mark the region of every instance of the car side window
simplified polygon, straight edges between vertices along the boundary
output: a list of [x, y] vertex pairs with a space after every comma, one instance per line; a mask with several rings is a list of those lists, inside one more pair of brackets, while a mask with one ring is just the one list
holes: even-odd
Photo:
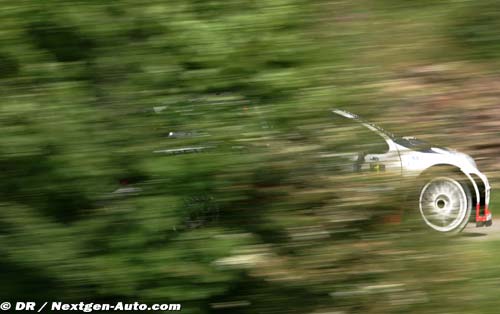
[[333, 151], [340, 153], [353, 153], [376, 154], [382, 154], [388, 152], [389, 148], [385, 139], [376, 132], [373, 131], [364, 125], [350, 119], [339, 116], [334, 118], [332, 126], [325, 134], [329, 134], [329, 145]]

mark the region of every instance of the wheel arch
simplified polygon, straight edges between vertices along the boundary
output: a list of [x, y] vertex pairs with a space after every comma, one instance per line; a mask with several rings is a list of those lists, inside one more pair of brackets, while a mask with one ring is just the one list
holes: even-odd
[[430, 167], [426, 169], [418, 175], [417, 180], [422, 181], [424, 177], [431, 175], [432, 173], [443, 172], [448, 172], [456, 174], [462, 177], [469, 188], [472, 194], [475, 201], [472, 205], [479, 204], [481, 201], [481, 196], [478, 185], [474, 179], [470, 174], [464, 172], [458, 167], [454, 165], [446, 164], [438, 164]]

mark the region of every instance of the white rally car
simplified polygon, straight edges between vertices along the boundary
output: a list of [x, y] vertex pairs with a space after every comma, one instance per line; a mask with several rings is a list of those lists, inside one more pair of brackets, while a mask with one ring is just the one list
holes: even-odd
[[333, 113], [352, 121], [373, 133], [383, 142], [383, 149], [378, 151], [358, 154], [355, 164], [357, 169], [375, 169], [396, 173], [415, 182], [418, 193], [414, 197], [421, 217], [427, 226], [439, 232], [448, 233], [457, 233], [463, 230], [469, 222], [475, 222], [477, 226], [490, 226], [492, 222], [492, 215], [488, 208], [490, 197], [490, 185], [486, 176], [479, 171], [475, 162], [471, 157], [463, 153], [444, 148], [438, 148], [411, 137], [398, 137], [371, 123], [365, 121], [356, 115], [343, 110], [333, 109]]

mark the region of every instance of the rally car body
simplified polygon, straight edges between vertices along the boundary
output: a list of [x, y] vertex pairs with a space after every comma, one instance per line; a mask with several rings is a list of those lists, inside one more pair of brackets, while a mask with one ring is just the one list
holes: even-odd
[[[434, 147], [412, 137], [398, 137], [371, 123], [365, 121], [356, 115], [343, 110], [334, 109], [333, 113], [354, 121], [374, 132], [384, 139], [388, 147], [387, 152], [380, 154], [367, 154], [362, 156], [361, 168], [371, 168], [375, 166], [379, 169], [400, 173], [404, 178], [420, 178], [427, 175], [429, 183], [423, 186], [420, 195], [420, 210], [425, 221], [431, 228], [441, 232], [460, 232], [468, 221], [475, 221], [477, 226], [490, 226], [492, 222], [492, 215], [489, 209], [490, 193], [491, 187], [486, 176], [480, 172], [473, 158], [466, 154], [445, 148]], [[429, 216], [445, 220], [440, 213], [446, 211], [450, 213], [454, 211], [453, 206], [458, 207], [472, 206], [472, 211], [463, 210], [462, 215], [469, 215], [462, 219], [463, 223], [452, 223], [447, 227], [432, 223], [425, 215], [426, 210]], [[454, 172], [453, 179], [442, 175], [444, 168], [449, 172]], [[436, 173], [436, 179], [441, 182], [433, 182], [431, 173]], [[456, 199], [461, 197], [463, 195], [462, 206]], [[470, 200], [467, 200], [468, 194], [470, 194]], [[457, 174], [460, 178], [456, 180]]]

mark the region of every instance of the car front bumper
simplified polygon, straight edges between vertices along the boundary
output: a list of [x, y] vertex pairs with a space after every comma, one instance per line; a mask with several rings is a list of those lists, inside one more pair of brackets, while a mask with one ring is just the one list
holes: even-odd
[[475, 183], [477, 190], [476, 190], [479, 194], [479, 198], [476, 198], [475, 217], [476, 227], [487, 227], [492, 225], [492, 214], [489, 207], [491, 187], [487, 178], [485, 175], [479, 172], [480, 173], [475, 173], [476, 178]]

